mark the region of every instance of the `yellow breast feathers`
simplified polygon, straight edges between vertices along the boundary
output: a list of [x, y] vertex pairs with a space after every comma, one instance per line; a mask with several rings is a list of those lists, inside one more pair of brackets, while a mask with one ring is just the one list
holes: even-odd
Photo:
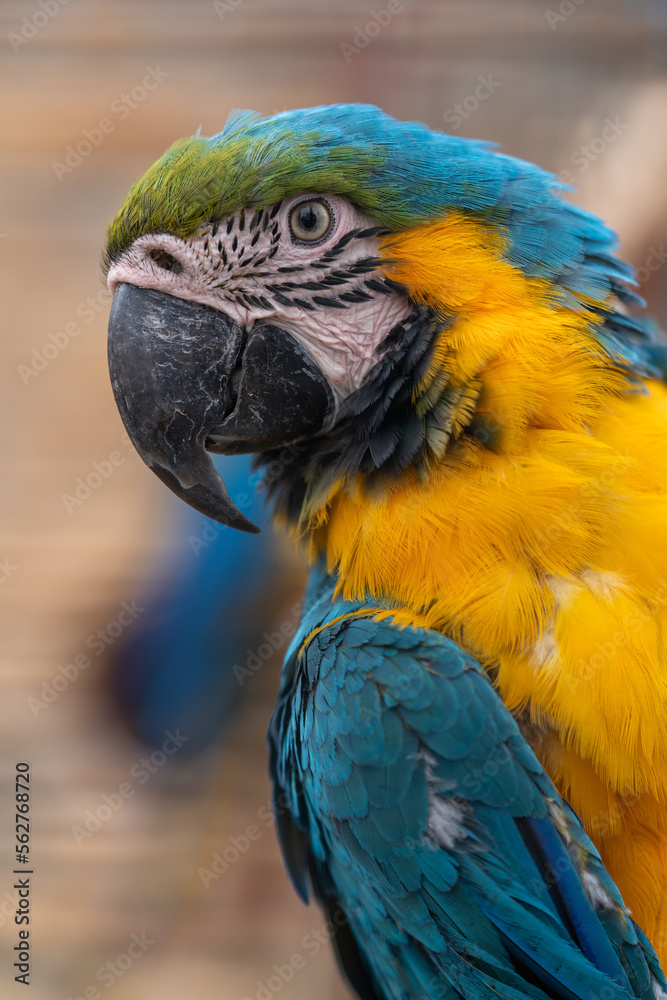
[[499, 236], [479, 224], [453, 214], [431, 226], [392, 237], [385, 247], [390, 275], [407, 286], [412, 296], [457, 316], [440, 337], [429, 376], [464, 386], [473, 379], [482, 384], [476, 411], [497, 433], [493, 451], [472, 436], [462, 436], [422, 481], [411, 471], [390, 491], [368, 493], [360, 477], [331, 495], [327, 510], [313, 521], [312, 548], [325, 551], [330, 569], [339, 572], [345, 597], [390, 593], [403, 603], [402, 620], [422, 624], [452, 636], [488, 668], [509, 708], [517, 714], [550, 776], [581, 817], [640, 924], [667, 959], [667, 753], [667, 659], [664, 634], [667, 623], [667, 390], [657, 381], [633, 387], [593, 337], [585, 301], [578, 312], [559, 301], [547, 282], [529, 278], [503, 260]]

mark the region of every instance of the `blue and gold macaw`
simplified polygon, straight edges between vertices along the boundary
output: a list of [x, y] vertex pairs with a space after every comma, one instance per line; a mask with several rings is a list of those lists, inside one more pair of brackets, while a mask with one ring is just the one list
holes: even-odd
[[341, 964], [360, 996], [373, 1000], [427, 998], [665, 998], [667, 985], [645, 932], [665, 958], [667, 919], [667, 612], [667, 393], [658, 372], [664, 358], [637, 317], [631, 269], [616, 259], [614, 236], [600, 221], [561, 200], [554, 177], [485, 145], [399, 122], [367, 106], [334, 106], [287, 112], [266, 118], [242, 111], [217, 136], [179, 141], [135, 184], [108, 232], [106, 263], [112, 302], [109, 350], [112, 385], [125, 425], [145, 463], [181, 498], [220, 522], [251, 532], [255, 526], [233, 505], [206, 452], [257, 454], [278, 523], [292, 531], [313, 565], [302, 622], [287, 657], [270, 738], [278, 827], [287, 867], [304, 900], [312, 892], [330, 914]]

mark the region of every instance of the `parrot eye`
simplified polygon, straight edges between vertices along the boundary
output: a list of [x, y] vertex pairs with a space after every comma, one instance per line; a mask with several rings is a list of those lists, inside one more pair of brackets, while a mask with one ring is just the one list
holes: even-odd
[[152, 249], [149, 254], [150, 258], [162, 269], [178, 274], [182, 273], [183, 269], [183, 265], [174, 257], [166, 251], [161, 249]]
[[330, 231], [334, 223], [333, 213], [327, 202], [322, 199], [301, 202], [292, 209], [289, 216], [289, 226], [294, 241], [298, 243], [313, 243], [322, 240]]

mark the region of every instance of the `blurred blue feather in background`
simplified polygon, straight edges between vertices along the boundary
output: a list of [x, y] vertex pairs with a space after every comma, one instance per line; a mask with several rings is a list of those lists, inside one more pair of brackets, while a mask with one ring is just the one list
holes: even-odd
[[250, 456], [214, 457], [214, 463], [225, 477], [231, 497], [244, 497], [243, 510], [264, 531], [260, 537], [231, 529], [211, 521], [179, 501], [173, 504], [171, 532], [173, 547], [168, 560], [161, 558], [154, 572], [153, 581], [143, 599], [145, 611], [114, 656], [110, 666], [110, 685], [121, 714], [135, 735], [148, 746], [159, 747], [167, 730], [179, 728], [190, 735], [185, 752], [197, 753], [223, 732], [241, 691], [238, 672], [267, 621], [267, 591], [277, 586], [277, 557], [267, 511], [250, 470]]

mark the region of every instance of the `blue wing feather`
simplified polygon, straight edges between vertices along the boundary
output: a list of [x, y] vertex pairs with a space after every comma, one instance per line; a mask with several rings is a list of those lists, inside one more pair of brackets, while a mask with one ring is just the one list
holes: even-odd
[[[664, 982], [653, 950], [631, 919], [578, 820], [559, 796], [479, 666], [448, 638], [423, 630], [397, 628], [390, 619], [350, 617], [327, 624], [349, 606], [316, 593], [316, 604], [287, 658], [281, 695], [271, 731], [272, 765], [276, 784], [287, 793], [288, 816], [280, 821], [286, 861], [301, 894], [308, 879], [321, 901], [345, 914], [345, 951], [352, 981], [366, 983], [364, 996], [405, 1000], [420, 996], [494, 1000], [557, 997], [567, 1000], [654, 998], [653, 983]], [[601, 908], [587, 891], [586, 880], [594, 879]], [[299, 686], [301, 702], [294, 701], [294, 687]]]

